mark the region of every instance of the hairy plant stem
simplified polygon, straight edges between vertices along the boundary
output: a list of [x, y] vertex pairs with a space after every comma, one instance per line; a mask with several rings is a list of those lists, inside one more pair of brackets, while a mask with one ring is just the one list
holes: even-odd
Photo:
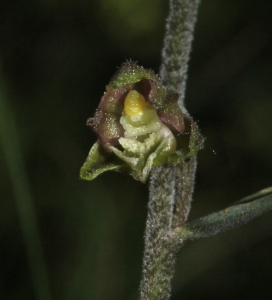
[[[174, 166], [165, 166], [157, 167], [152, 170], [150, 182], [150, 195], [148, 207], [148, 213], [145, 237], [145, 247], [143, 263], [143, 273], [140, 288], [140, 300], [166, 300], [170, 298], [171, 288], [171, 280], [173, 276], [176, 257], [176, 254], [182, 242], [172, 238], [169, 231], [185, 222], [189, 213], [193, 190], [196, 165], [196, 158], [194, 157], [188, 162], [184, 162]], [[184, 111], [183, 104], [187, 74], [188, 64], [197, 12], [200, 0], [170, 0], [170, 10], [166, 25], [166, 32], [162, 57], [162, 62], [160, 74], [162, 83], [168, 88], [169, 92], [178, 92], [180, 95], [179, 104]]]
[[185, 222], [190, 209], [190, 205], [194, 182], [194, 177], [196, 165], [196, 161], [194, 157], [187, 163], [183, 163], [177, 166], [167, 166], [157, 167], [153, 169], [150, 180], [150, 197], [148, 205], [148, 213], [145, 236], [145, 246], [143, 266], [143, 274], [140, 289], [142, 300], [148, 300], [169, 299], [171, 290], [171, 280], [173, 276], [176, 258], [176, 254], [182, 242], [178, 239], [173, 239], [169, 234], [172, 229]]

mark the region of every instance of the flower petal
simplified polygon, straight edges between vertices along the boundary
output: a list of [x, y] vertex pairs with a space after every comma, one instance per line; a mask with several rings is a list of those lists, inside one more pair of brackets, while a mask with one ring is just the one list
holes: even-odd
[[94, 117], [87, 120], [87, 125], [91, 126], [98, 136], [99, 140], [106, 150], [110, 152], [109, 146], [117, 146], [119, 138], [124, 135], [124, 129], [120, 123], [120, 119], [122, 114], [124, 103], [125, 98], [128, 92], [125, 88], [121, 88], [117, 89], [109, 89], [102, 98], [97, 111]]

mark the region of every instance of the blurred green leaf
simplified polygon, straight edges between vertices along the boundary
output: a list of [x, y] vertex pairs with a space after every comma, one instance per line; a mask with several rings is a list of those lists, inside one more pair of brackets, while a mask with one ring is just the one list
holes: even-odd
[[47, 269], [45, 262], [40, 233], [38, 227], [38, 221], [29, 183], [19, 140], [16, 122], [10, 105], [2, 68], [2, 64], [0, 60], [0, 146], [3, 150], [3, 155], [6, 163], [13, 189], [14, 197], [17, 209], [28, 258], [32, 281], [36, 296], [38, 300], [52, 300]]

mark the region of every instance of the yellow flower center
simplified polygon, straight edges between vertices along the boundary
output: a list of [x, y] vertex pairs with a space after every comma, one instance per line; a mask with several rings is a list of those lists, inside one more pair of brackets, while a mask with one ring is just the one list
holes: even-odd
[[131, 90], [128, 94], [125, 99], [124, 106], [124, 110], [127, 116], [133, 117], [136, 116], [140, 114], [146, 109], [147, 103], [142, 95], [135, 90]]

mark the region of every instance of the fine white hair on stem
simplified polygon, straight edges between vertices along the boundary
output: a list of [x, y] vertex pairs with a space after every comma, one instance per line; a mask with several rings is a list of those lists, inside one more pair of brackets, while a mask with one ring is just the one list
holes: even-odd
[[169, 92], [178, 92], [180, 95], [180, 105], [182, 108], [185, 94], [188, 65], [192, 45], [194, 29], [200, 0], [170, 0], [170, 9], [166, 24], [166, 31], [164, 41], [164, 46], [162, 52], [162, 61], [160, 71], [160, 75], [163, 85], [166, 86]]
[[[170, 298], [171, 290], [171, 281], [174, 273], [174, 269], [176, 258], [176, 254], [180, 246], [179, 240], [175, 239], [167, 238], [170, 229], [185, 222], [189, 213], [193, 190], [196, 167], [196, 156], [187, 161], [173, 166], [166, 165], [152, 169], [150, 183], [150, 194], [148, 208], [148, 214], [145, 235], [145, 247], [143, 263], [143, 273], [140, 288], [140, 300], [166, 300]], [[166, 24], [166, 32], [164, 40], [164, 45], [162, 53], [162, 62], [160, 71], [160, 75], [163, 85], [167, 88], [168, 92], [180, 94], [179, 100], [179, 104], [183, 112], [186, 111], [184, 107], [184, 99], [189, 57], [190, 55], [197, 13], [200, 0], [170, 0], [170, 9]]]

